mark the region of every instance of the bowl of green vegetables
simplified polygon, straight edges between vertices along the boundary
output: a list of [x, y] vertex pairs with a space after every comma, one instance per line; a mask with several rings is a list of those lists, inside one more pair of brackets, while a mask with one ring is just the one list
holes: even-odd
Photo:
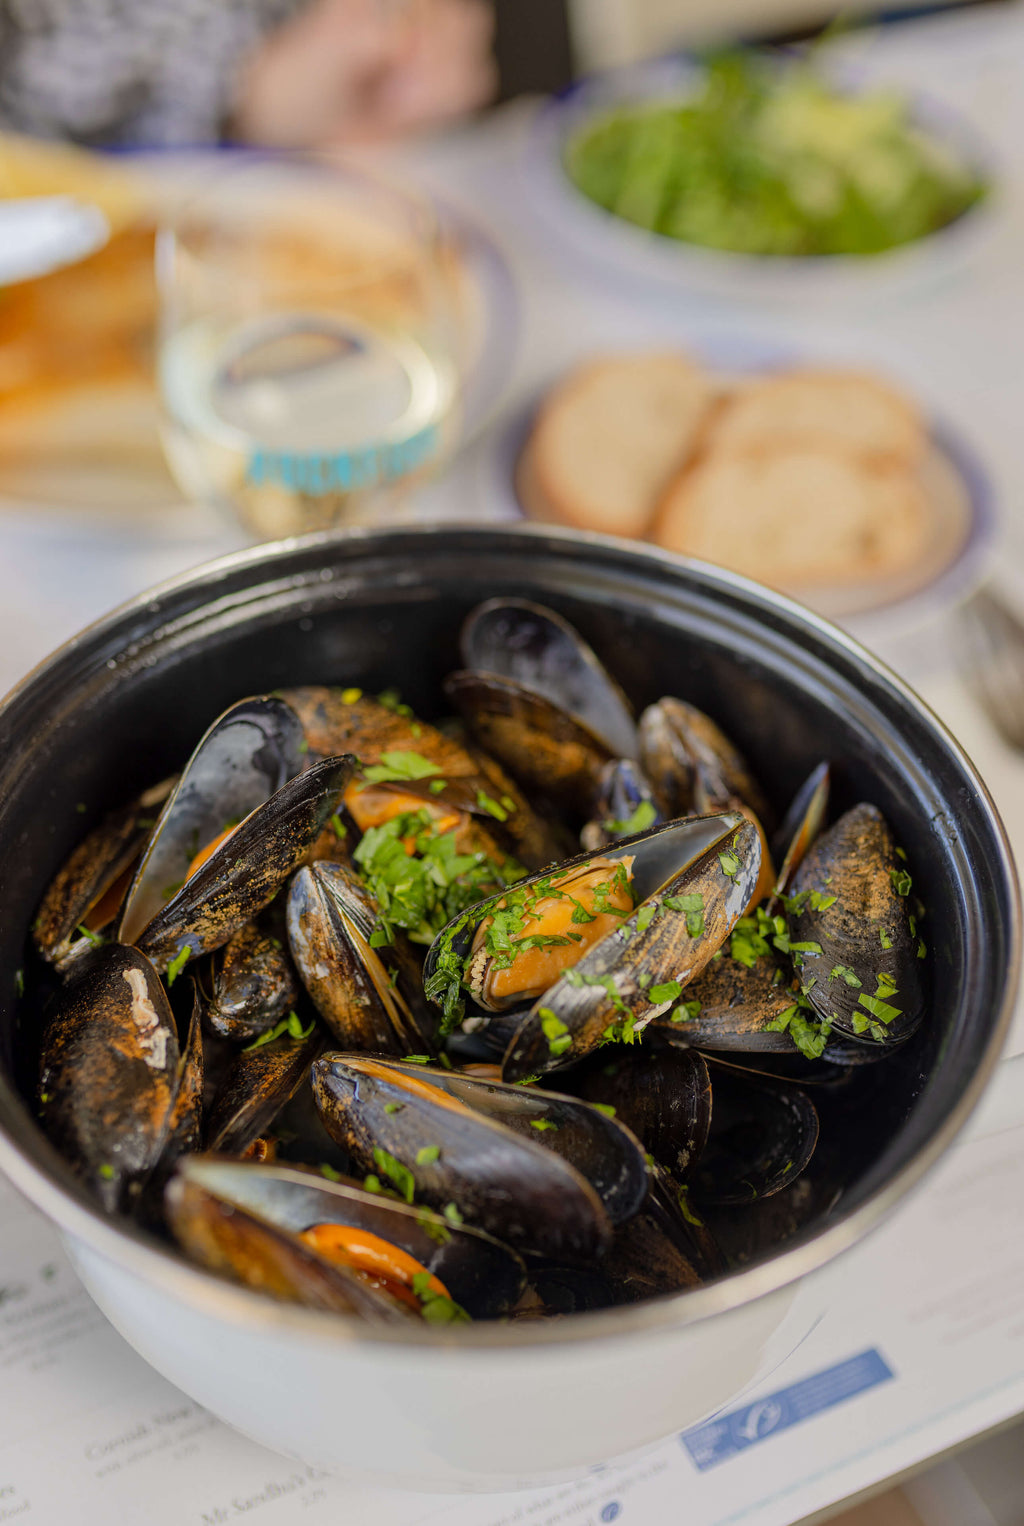
[[536, 119], [527, 152], [527, 170], [539, 209], [586, 255], [636, 278], [667, 279], [730, 296], [793, 295], [801, 299], [849, 291], [851, 279], [875, 291], [962, 261], [986, 226], [995, 188], [988, 155], [966, 125], [938, 106], [889, 88], [867, 87], [825, 71], [816, 52], [795, 54], [733, 49], [698, 61], [683, 57], [660, 60], [585, 81], [545, 107]]

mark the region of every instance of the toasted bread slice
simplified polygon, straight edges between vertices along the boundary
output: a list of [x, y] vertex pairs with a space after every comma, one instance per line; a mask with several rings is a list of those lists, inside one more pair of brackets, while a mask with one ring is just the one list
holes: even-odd
[[810, 446], [847, 451], [872, 461], [917, 464], [923, 456], [926, 432], [917, 409], [903, 394], [873, 377], [845, 371], [799, 369], [740, 384], [715, 417], [706, 442], [708, 451], [751, 452]]
[[643, 537], [651, 523], [659, 498], [672, 477], [690, 457], [714, 392], [709, 378], [699, 367], [677, 353], [610, 356], [582, 365], [550, 393], [540, 411], [528, 444], [526, 466], [519, 481], [529, 481], [523, 508], [532, 516], [622, 536]]
[[849, 583], [901, 573], [912, 567], [927, 543], [929, 503], [916, 473], [899, 464], [872, 464], [848, 453], [817, 447], [759, 454], [714, 454], [680, 476], [663, 498], [651, 538], [666, 548], [711, 561], [786, 590]]

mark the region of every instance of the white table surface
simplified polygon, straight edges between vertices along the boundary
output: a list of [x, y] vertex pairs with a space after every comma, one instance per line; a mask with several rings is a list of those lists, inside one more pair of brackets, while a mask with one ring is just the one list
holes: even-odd
[[[521, 144], [534, 106], [526, 102], [504, 108], [485, 123], [403, 151], [398, 162], [464, 207], [502, 244], [519, 282], [523, 317], [519, 355], [509, 361], [509, 390], [498, 417], [427, 496], [424, 509], [460, 517], [500, 513], [508, 502], [501, 469], [510, 425], [539, 385], [579, 354], [663, 329], [667, 339], [742, 334], [816, 353], [863, 356], [908, 382], [927, 404], [954, 420], [980, 455], [995, 485], [1000, 519], [998, 576], [1009, 585], [1024, 588], [1024, 154], [1024, 11], [1018, 5], [920, 21], [846, 43], [875, 75], [913, 85], [925, 85], [976, 123], [1002, 154], [1004, 193], [998, 233], [970, 269], [911, 300], [821, 313], [743, 311], [645, 293], [582, 271], [532, 225], [529, 188], [519, 175]], [[137, 522], [85, 522], [80, 514], [0, 504], [0, 690], [16, 680], [56, 644], [114, 605], [165, 577], [244, 543], [240, 534], [196, 507], [154, 514]], [[954, 671], [951, 623], [945, 617], [880, 644], [963, 741], [987, 779], [1015, 843], [1024, 852], [1024, 761], [1003, 746]], [[983, 1399], [936, 1413], [924, 1365], [901, 1392], [903, 1430], [915, 1436], [915, 1461], [1003, 1419], [1024, 1403], [1024, 1353], [1018, 1367], [981, 1342], [971, 1358], [971, 1381]], [[785, 1521], [871, 1484], [903, 1464], [896, 1454], [886, 1463], [877, 1437], [830, 1475], [766, 1509], [735, 1505], [729, 1520]], [[389, 1501], [365, 1498], [359, 1519], [374, 1523], [415, 1518]], [[1024, 1132], [1001, 1143], [1001, 1167], [1019, 1182], [1024, 1166]], [[646, 1507], [639, 1488], [633, 1518], [647, 1526], [671, 1518], [652, 1495]], [[842, 1408], [816, 1419], [826, 1451], [835, 1449]], [[727, 1510], [710, 1505], [693, 1509], [692, 1526], [726, 1520]], [[201, 1520], [191, 1492], [182, 1484], [182, 1520]], [[458, 1520], [488, 1522], [499, 1513], [459, 1509]], [[1024, 1022], [1019, 1015], [1011, 1049], [1024, 1051]], [[715, 1495], [703, 1474], [701, 1500]], [[991, 1361], [993, 1383], [985, 1384], [985, 1361]], [[38, 1520], [62, 1519], [37, 1510]]]

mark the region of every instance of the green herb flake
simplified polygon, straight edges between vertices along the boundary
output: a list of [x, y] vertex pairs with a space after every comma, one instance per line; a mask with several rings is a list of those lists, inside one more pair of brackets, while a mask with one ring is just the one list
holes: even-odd
[[379, 1171], [390, 1180], [408, 1204], [412, 1204], [415, 1190], [415, 1181], [411, 1171], [387, 1151], [378, 1146], [373, 1149], [373, 1160]]
[[432, 1275], [425, 1271], [412, 1276], [412, 1290], [420, 1301], [422, 1318], [429, 1323], [444, 1324], [470, 1322], [470, 1317], [466, 1310], [449, 1297], [431, 1288]]
[[926, 946], [923, 938], [918, 940], [916, 951], [916, 957], [923, 960], [926, 956]]
[[431, 1057], [428, 1055], [414, 1054], [409, 1054], [403, 1057], [405, 1062], [420, 1065], [429, 1065], [431, 1062]]
[[895, 894], [900, 897], [905, 897], [909, 894], [912, 887], [912, 878], [907, 870], [893, 869], [890, 873], [890, 878]]
[[314, 1029], [315, 1021], [311, 1021], [308, 1027], [304, 1029], [296, 1013], [292, 1011], [275, 1026], [257, 1037], [253, 1042], [245, 1046], [243, 1052], [247, 1052], [271, 1043], [285, 1035], [296, 1042], [309, 1038]]
[[192, 956], [192, 949], [186, 944], [176, 955], [169, 965], [166, 972], [166, 983], [169, 989], [188, 963]]
[[851, 968], [837, 963], [830, 972], [828, 978], [830, 982], [840, 977], [846, 984], [852, 987], [862, 987], [862, 982]]
[[701, 1002], [695, 999], [683, 1003], [673, 1009], [670, 1018], [671, 1023], [680, 1023], [696, 1019], [699, 1015], [701, 1010]]
[[607, 833], [621, 837], [631, 836], [647, 830], [657, 819], [657, 810], [652, 801], [644, 799], [640, 801], [630, 816], [625, 819], [607, 819], [602, 824]]
[[344, 704], [349, 705], [355, 704], [358, 700], [362, 698], [363, 692], [359, 687], [349, 687], [342, 690], [341, 695], [341, 699]]
[[703, 1227], [704, 1222], [696, 1213], [691, 1206], [689, 1200], [689, 1190], [684, 1184], [677, 1187], [677, 1200], [680, 1211], [685, 1221], [696, 1227]]
[[879, 928], [879, 936], [881, 948], [886, 951], [892, 949], [892, 939], [887, 933], [884, 928]]
[[649, 1000], [655, 1004], [671, 1003], [677, 999], [683, 988], [681, 983], [677, 980], [670, 980], [650, 987], [647, 993]]
[[422, 1146], [418, 1151], [415, 1158], [417, 1165], [426, 1165], [435, 1162], [439, 1159], [441, 1152], [440, 1146], [436, 1145]]
[[499, 822], [507, 821], [508, 812], [482, 789], [476, 789], [476, 802], [479, 808], [491, 816]]
[[719, 860], [723, 873], [729, 878], [735, 879], [738, 874], [740, 866], [740, 860], [736, 854], [730, 851], [719, 853]]
[[319, 1167], [320, 1174], [329, 1181], [338, 1182], [342, 1181], [342, 1174], [328, 1163], [321, 1163]]
[[451, 1239], [451, 1235], [447, 1227], [429, 1210], [424, 1208], [419, 1210], [416, 1221], [419, 1227], [435, 1242], [442, 1245], [449, 1243]]
[[455, 1203], [450, 1201], [444, 1207], [442, 1211], [444, 1218], [452, 1225], [456, 1227], [462, 1225], [464, 1221], [463, 1216]]
[[638, 934], [646, 932], [657, 913], [658, 908], [656, 903], [649, 901], [641, 905], [637, 915], [636, 930]]
[[546, 1119], [530, 1119], [530, 1126], [540, 1132], [551, 1130], [557, 1130], [557, 1124], [550, 1120]]
[[858, 998], [858, 1005], [864, 1007], [879, 1023], [888, 1024], [901, 1015], [901, 1010], [879, 998], [862, 993]]
[[541, 1007], [538, 1012], [541, 1023], [542, 1031], [547, 1041], [550, 1054], [555, 1057], [564, 1053], [571, 1047], [572, 1039], [568, 1028], [549, 1007]]
[[115, 1175], [114, 1166], [108, 1163], [102, 1163], [98, 1168], [98, 1173], [104, 1180], [112, 1180]]
[[436, 796], [442, 794], [447, 787], [448, 781], [442, 778], [437, 778], [430, 781], [428, 787], [429, 793]]
[[338, 840], [343, 841], [347, 836], [347, 830], [338, 813], [334, 812], [330, 819], [330, 824]]
[[383, 1190], [382, 1184], [378, 1176], [374, 1174], [370, 1174], [364, 1177], [363, 1186], [364, 1190], [374, 1194], [380, 1194]]
[[609, 1104], [594, 1102], [591, 1105], [595, 1110], [610, 1118], [615, 1118], [616, 1114], [616, 1108]]
[[371, 783], [406, 782], [436, 776], [439, 772], [438, 767], [422, 755], [413, 751], [396, 750], [381, 753], [381, 763], [363, 768], [362, 772], [364, 779]]
[[398, 1102], [389, 1102], [384, 1105], [384, 1112], [389, 1115], [393, 1115], [403, 1110], [405, 1104]]
[[667, 910], [685, 913], [687, 932], [693, 939], [699, 936], [705, 931], [704, 912], [704, 899], [702, 893], [697, 892], [676, 896], [668, 896], [664, 898], [662, 904]]

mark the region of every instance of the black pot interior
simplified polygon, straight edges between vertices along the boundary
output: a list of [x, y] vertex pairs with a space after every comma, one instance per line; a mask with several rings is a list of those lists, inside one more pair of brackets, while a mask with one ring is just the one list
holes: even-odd
[[929, 1020], [897, 1057], [864, 1069], [831, 1154], [844, 1191], [834, 1212], [842, 1217], [910, 1161], [954, 1109], [989, 1047], [1016, 954], [1012, 871], [986, 801], [927, 716], [835, 635], [719, 575], [622, 548], [527, 532], [456, 528], [317, 540], [247, 556], [160, 593], [100, 625], [46, 664], [0, 711], [0, 852], [4, 866], [0, 924], [0, 1123], [24, 1151], [80, 1198], [80, 1190], [34, 1124], [23, 1093], [32, 1087], [36, 1047], [32, 1016], [17, 1017], [16, 972], [25, 967], [27, 932], [43, 890], [71, 847], [104, 812], [180, 765], [212, 718], [238, 697], [301, 682], [357, 685], [373, 693], [391, 685], [426, 719], [443, 714], [440, 681], [455, 664], [459, 622], [475, 603], [498, 594], [529, 596], [552, 605], [577, 625], [639, 707], [669, 692], [706, 709], [745, 750], [773, 804], [782, 812], [806, 774], [824, 757], [834, 765], [835, 813], [864, 798], [881, 807], [906, 851], [916, 890], [925, 904], [932, 1000]]

